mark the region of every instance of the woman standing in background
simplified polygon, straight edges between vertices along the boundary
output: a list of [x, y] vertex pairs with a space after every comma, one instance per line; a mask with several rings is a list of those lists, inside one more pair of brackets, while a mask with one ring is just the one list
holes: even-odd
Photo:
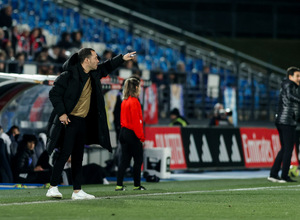
[[133, 78], [133, 77], [126, 80], [124, 85], [123, 96], [123, 101], [121, 105], [121, 129], [120, 133], [121, 153], [121, 157], [118, 171], [117, 180], [117, 185], [114, 191], [124, 191], [123, 180], [126, 168], [129, 166], [132, 156], [134, 160], [133, 171], [134, 186], [133, 190], [147, 190], [140, 184], [141, 180], [141, 168], [143, 160], [143, 142], [145, 141], [143, 129], [143, 119], [142, 114], [141, 105], [138, 99], [140, 92], [140, 82], [137, 78]]

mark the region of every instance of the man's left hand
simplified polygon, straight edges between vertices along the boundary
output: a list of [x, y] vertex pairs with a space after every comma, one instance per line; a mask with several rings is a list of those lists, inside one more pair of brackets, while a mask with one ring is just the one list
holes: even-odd
[[136, 55], [136, 51], [133, 52], [129, 53], [128, 53], [123, 56], [123, 60], [128, 61], [128, 60], [132, 60]]

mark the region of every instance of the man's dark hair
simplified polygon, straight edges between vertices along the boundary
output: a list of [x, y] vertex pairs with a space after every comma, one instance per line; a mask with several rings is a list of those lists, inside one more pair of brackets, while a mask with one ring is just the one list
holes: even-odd
[[88, 58], [93, 54], [90, 52], [95, 50], [91, 48], [83, 48], [79, 50], [78, 53], [78, 57], [81, 64], [84, 62], [85, 58]]
[[300, 72], [300, 69], [297, 67], [289, 67], [287, 70], [287, 79], [290, 75], [293, 76], [295, 72]]

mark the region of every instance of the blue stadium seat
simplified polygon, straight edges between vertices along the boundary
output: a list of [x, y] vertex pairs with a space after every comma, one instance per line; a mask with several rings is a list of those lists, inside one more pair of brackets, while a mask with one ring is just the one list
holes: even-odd
[[191, 72], [194, 67], [194, 60], [191, 58], [187, 58], [185, 64], [186, 62], [186, 69], [185, 67], [186, 71]]
[[210, 68], [211, 72], [211, 73], [215, 74], [219, 73], [219, 71], [217, 67], [213, 66]]
[[74, 20], [73, 19], [74, 23], [72, 28], [73, 30], [77, 30], [81, 29], [80, 21], [81, 17], [79, 13], [78, 12], [74, 12], [73, 16]]
[[104, 42], [107, 43], [111, 43], [111, 27], [110, 29], [109, 24], [106, 23], [104, 26], [103, 30], [104, 38]]
[[55, 7], [55, 13], [54, 11], [55, 15], [55, 22], [60, 22], [58, 23], [63, 22], [64, 22], [65, 18], [64, 20], [64, 8], [60, 7]]
[[162, 56], [159, 60], [159, 68], [164, 71], [167, 72], [169, 68], [167, 62], [167, 60], [163, 57]]
[[[26, 9], [26, 1], [18, 1], [18, 10], [21, 11], [25, 11]], [[29, 2], [27, 2], [27, 12], [30, 12], [32, 10], [31, 7], [32, 4]], [[29, 1], [31, 0], [27, 0]]]
[[141, 38], [137, 37], [134, 37], [133, 40], [133, 46], [137, 52], [138, 52], [142, 50], [142, 42]]
[[197, 71], [202, 71], [203, 69], [203, 60], [201, 59], [196, 59], [195, 63], [195, 67]]
[[[133, 45], [133, 37], [131, 33], [127, 33], [127, 34], [125, 42], [127, 45]], [[135, 50], [137, 49], [135, 48], [134, 48]]]
[[[11, 0], [10, 2], [10, 6], [11, 5], [13, 9], [19, 9], [19, 1], [17, 0]], [[7, 3], [8, 3], [8, 2], [7, 1]]]
[[16, 13], [12, 13], [12, 18], [18, 22], [16, 23], [20, 23], [20, 17], [18, 12]]

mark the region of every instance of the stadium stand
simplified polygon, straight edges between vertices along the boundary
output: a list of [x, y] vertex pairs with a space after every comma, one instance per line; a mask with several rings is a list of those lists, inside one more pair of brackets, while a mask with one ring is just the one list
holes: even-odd
[[[82, 38], [83, 46], [92, 45], [99, 49], [99, 53], [109, 49], [116, 53], [123, 53], [129, 50], [136, 50], [138, 54], [137, 60], [139, 69], [147, 80], [147, 72], [151, 71], [162, 70], [166, 79], [171, 72], [175, 72], [176, 77], [184, 80], [179, 80], [183, 87], [184, 95], [184, 113], [187, 118], [205, 119], [210, 111], [217, 102], [224, 102], [224, 90], [229, 87], [235, 88], [237, 92], [238, 114], [240, 121], [264, 120], [268, 121], [273, 120], [277, 91], [283, 70], [248, 57], [235, 51], [231, 54], [216, 53], [210, 47], [198, 47], [150, 28], [116, 16], [104, 12], [87, 4], [79, 5], [79, 1], [9, 0], [3, 0], [1, 5], [10, 4], [13, 8], [12, 17], [18, 25], [28, 24], [31, 31], [38, 27], [43, 29], [42, 37], [39, 41], [44, 38], [45, 43], [37, 47], [35, 52], [39, 52], [43, 46], [50, 46], [55, 45], [64, 31], [69, 33], [80, 30], [83, 34]], [[207, 80], [201, 80], [206, 77], [204, 72], [205, 66], [209, 69], [207, 75], [215, 75], [219, 76], [218, 94], [212, 96], [212, 91], [207, 84]], [[33, 61], [32, 44], [26, 60], [38, 66], [32, 69], [43, 73], [43, 65], [51, 65], [41, 60]], [[176, 70], [178, 61], [184, 62], [185, 68], [182, 73]], [[202, 44], [210, 43], [199, 37], [194, 36], [190, 33], [184, 33], [191, 38], [202, 40]], [[44, 70], [49, 74], [58, 72], [49, 68]], [[163, 100], [167, 100], [170, 94], [166, 94]], [[60, 64], [53, 64], [59, 67]], [[16, 61], [6, 61], [6, 63]]]

